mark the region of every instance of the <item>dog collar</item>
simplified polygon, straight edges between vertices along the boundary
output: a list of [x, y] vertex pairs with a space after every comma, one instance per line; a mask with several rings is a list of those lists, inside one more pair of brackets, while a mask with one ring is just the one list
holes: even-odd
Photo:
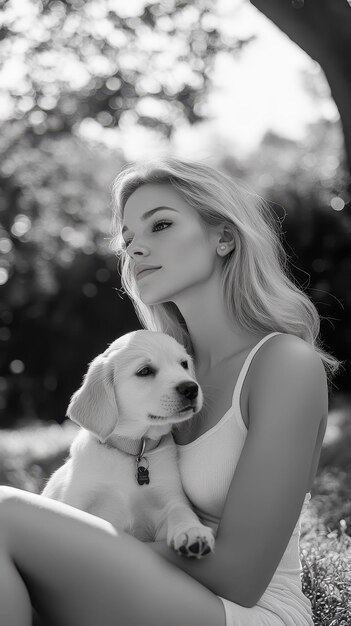
[[100, 441], [103, 445], [116, 448], [122, 451], [136, 456], [136, 471], [135, 476], [139, 485], [149, 484], [150, 482], [148, 467], [149, 467], [149, 461], [143, 454], [158, 447], [160, 443], [168, 434], [162, 436], [157, 440], [151, 439], [147, 437], [143, 437], [140, 439], [133, 439], [117, 435], [113, 435], [107, 440], [104, 443]]
[[[160, 437], [156, 440], [148, 437], [143, 437], [139, 439], [135, 439], [115, 434], [109, 437], [104, 443], [106, 446], [116, 448], [126, 453], [134, 455], [138, 455], [140, 451], [145, 452], [144, 451], [148, 452], [158, 447], [159, 443], [164, 436]], [[145, 443], [144, 449], [142, 450], [143, 440]]]

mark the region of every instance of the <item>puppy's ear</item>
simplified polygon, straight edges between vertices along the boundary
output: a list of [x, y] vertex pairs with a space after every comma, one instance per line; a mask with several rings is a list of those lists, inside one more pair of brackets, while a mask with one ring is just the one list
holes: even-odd
[[114, 373], [112, 360], [115, 355], [109, 355], [110, 358], [99, 354], [90, 364], [87, 372], [84, 377], [82, 385], [72, 396], [67, 410], [67, 416], [72, 420], [97, 435], [102, 442], [106, 441], [107, 437], [111, 434], [117, 424], [118, 416], [118, 410], [114, 388], [113, 372]]

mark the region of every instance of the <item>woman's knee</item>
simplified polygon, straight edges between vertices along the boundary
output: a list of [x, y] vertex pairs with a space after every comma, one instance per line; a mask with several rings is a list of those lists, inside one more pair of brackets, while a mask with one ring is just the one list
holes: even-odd
[[21, 490], [9, 486], [1, 485], [0, 488], [0, 539], [2, 540], [6, 537], [16, 515], [18, 515], [18, 507], [21, 497]]
[[5, 485], [0, 485], [0, 502], [2, 502], [12, 497], [15, 497], [17, 493], [22, 491], [14, 487]]
[[10, 486], [0, 485], [0, 515], [4, 515], [10, 508], [13, 508], [13, 502], [19, 502], [21, 498], [21, 490]]

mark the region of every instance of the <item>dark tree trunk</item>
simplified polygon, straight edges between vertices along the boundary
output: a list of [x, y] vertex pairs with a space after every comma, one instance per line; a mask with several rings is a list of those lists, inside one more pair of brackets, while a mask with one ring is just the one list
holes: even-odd
[[330, 87], [331, 93], [339, 112], [344, 135], [346, 159], [351, 181], [351, 7], [347, 0], [249, 0], [253, 5], [280, 28], [283, 32], [312, 58], [318, 62], [324, 72]]

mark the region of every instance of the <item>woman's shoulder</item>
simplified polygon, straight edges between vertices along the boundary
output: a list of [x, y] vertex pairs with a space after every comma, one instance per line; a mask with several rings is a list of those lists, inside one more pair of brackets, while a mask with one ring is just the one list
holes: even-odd
[[283, 386], [290, 386], [302, 392], [308, 388], [317, 390], [325, 406], [324, 413], [327, 408], [328, 397], [327, 378], [322, 359], [313, 346], [298, 336], [287, 333], [280, 333], [264, 343], [256, 354], [252, 364], [251, 381], [249, 392], [251, 404], [253, 397], [257, 399], [264, 390], [274, 388], [275, 395], [284, 394]]
[[320, 363], [324, 367], [320, 357], [313, 345], [296, 335], [288, 333], [278, 332], [280, 333], [272, 337], [262, 345], [260, 350], [258, 352], [254, 363], [259, 363], [263, 361], [267, 364], [267, 358], [273, 362], [277, 362], [284, 361], [289, 358], [297, 361], [307, 359], [316, 363]]

